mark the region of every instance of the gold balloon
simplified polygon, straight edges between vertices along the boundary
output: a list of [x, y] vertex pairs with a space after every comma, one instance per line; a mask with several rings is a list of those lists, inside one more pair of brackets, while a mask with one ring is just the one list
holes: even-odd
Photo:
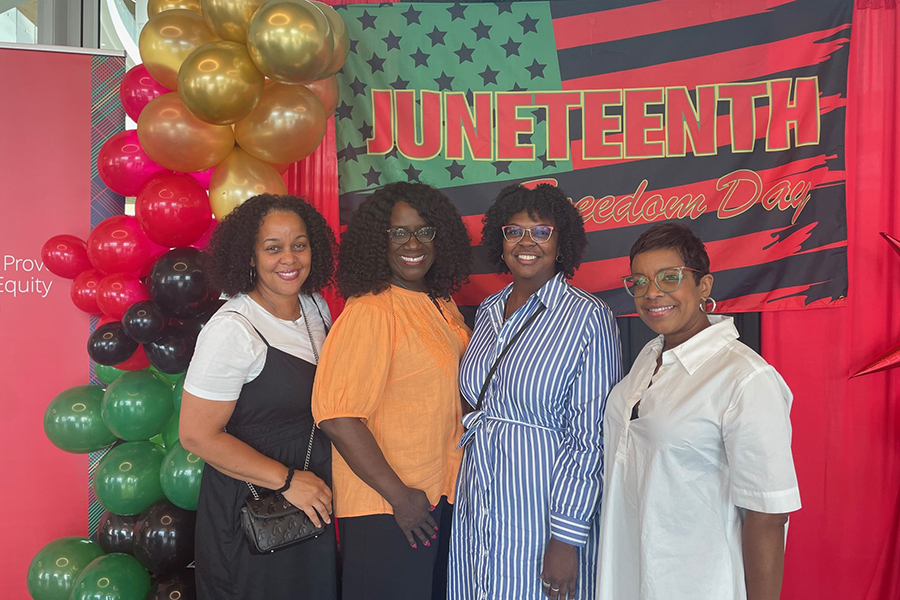
[[199, 13], [181, 9], [162, 12], [150, 18], [141, 31], [139, 39], [139, 50], [144, 65], [151, 76], [168, 89], [175, 90], [178, 84], [178, 72], [184, 60], [196, 49], [217, 39], [207, 26]]
[[250, 22], [247, 37], [248, 50], [255, 64], [266, 76], [275, 81], [291, 84], [300, 84], [314, 80], [331, 62], [334, 46], [334, 39], [328, 20], [320, 9], [306, 0], [287, 0], [267, 3], [257, 10]]
[[340, 93], [339, 86], [334, 76], [328, 78], [317, 80], [303, 85], [314, 93], [323, 106], [327, 118], [332, 115], [338, 104]]
[[211, 178], [209, 191], [210, 205], [218, 223], [236, 207], [248, 199], [261, 193], [286, 194], [286, 187], [280, 174], [270, 165], [250, 155], [239, 147], [235, 147], [225, 160], [216, 167]]
[[138, 138], [143, 149], [152, 159], [165, 168], [181, 172], [197, 172], [213, 167], [226, 158], [234, 147], [234, 135], [231, 125], [219, 126], [206, 123], [193, 116], [183, 104], [178, 94], [173, 92], [160, 96], [149, 103], [140, 114], [137, 126]]
[[248, 26], [252, 16], [256, 11], [266, 0], [200, 0], [203, 16], [210, 29], [223, 39], [246, 44]]
[[286, 85], [275, 82], [267, 82], [260, 101], [248, 117], [236, 123], [234, 131], [236, 141], [245, 151], [268, 163], [290, 163], [303, 159], [315, 150], [325, 133], [326, 115], [321, 103], [312, 91], [301, 85]]
[[183, 9], [198, 13], [201, 13], [201, 4], [200, 0], [148, 0], [147, 7], [147, 14], [149, 18], [166, 11]]
[[265, 80], [263, 75], [256, 69], [244, 45], [229, 41], [216, 41], [200, 47], [185, 59], [179, 71], [178, 82], [178, 91], [183, 102], [193, 115], [206, 122], [218, 125], [230, 124], [246, 117], [256, 105], [263, 91]]
[[349, 53], [350, 43], [349, 35], [345, 24], [342, 18], [335, 9], [325, 3], [314, 0], [309, 1], [321, 10], [328, 20], [331, 28], [334, 40], [334, 48], [331, 60], [325, 69], [316, 75], [316, 79], [322, 79], [327, 78], [336, 74], [342, 67]]

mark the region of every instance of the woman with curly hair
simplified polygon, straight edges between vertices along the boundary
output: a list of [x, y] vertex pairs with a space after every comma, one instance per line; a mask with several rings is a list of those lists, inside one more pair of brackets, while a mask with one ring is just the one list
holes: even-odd
[[[315, 428], [310, 408], [312, 387], [320, 350], [331, 322], [328, 307], [318, 292], [333, 278], [335, 237], [322, 216], [299, 197], [266, 195], [255, 196], [236, 208], [218, 226], [212, 240], [212, 283], [230, 297], [202, 330], [185, 381], [180, 417], [180, 439], [184, 448], [206, 460], [197, 515], [195, 563], [198, 599], [273, 600], [304, 597], [328, 600], [337, 598], [336, 545], [333, 527], [317, 538], [267, 555], [253, 554], [241, 528], [239, 513], [252, 487], [274, 490], [305, 512], [314, 524], [331, 523], [331, 442]], [[303, 470], [308, 456], [310, 470]]]
[[342, 240], [338, 276], [339, 288], [348, 301], [324, 347], [313, 393], [313, 414], [333, 443], [335, 514], [339, 518], [342, 552], [344, 600], [426, 600], [445, 597], [447, 530], [439, 525], [449, 518], [461, 453], [455, 448], [462, 434], [461, 405], [457, 384], [458, 366], [470, 334], [452, 298], [470, 272], [471, 254], [467, 232], [455, 208], [444, 194], [424, 184], [392, 183], [378, 190], [358, 208]]
[[598, 523], [596, 518], [602, 489], [602, 421], [606, 395], [621, 376], [621, 356], [617, 325], [606, 303], [568, 283], [580, 263], [587, 242], [581, 217], [562, 191], [546, 184], [530, 189], [514, 185], [504, 188], [483, 219], [482, 247], [500, 272], [511, 272], [513, 283], [483, 301], [477, 312], [472, 338], [460, 368], [460, 390], [474, 410], [462, 418], [467, 431], [460, 445], [466, 448], [456, 494], [451, 547], [448, 598], [452, 600], [499, 599], [534, 600], [594, 597]]

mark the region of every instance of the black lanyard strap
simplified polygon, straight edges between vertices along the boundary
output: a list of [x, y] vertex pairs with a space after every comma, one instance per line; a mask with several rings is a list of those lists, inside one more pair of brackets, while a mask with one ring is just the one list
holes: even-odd
[[501, 361], [515, 343], [525, 331], [546, 308], [546, 306], [542, 304], [528, 320], [524, 324], [506, 346], [494, 362], [486, 377], [486, 379], [479, 394], [475, 408], [476, 411], [481, 410], [483, 400], [489, 384]]

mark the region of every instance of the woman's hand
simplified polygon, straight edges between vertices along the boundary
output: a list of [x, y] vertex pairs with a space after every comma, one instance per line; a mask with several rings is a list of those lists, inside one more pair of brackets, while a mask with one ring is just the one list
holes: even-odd
[[426, 546], [430, 546], [430, 540], [436, 539], [438, 527], [430, 512], [434, 507], [430, 503], [425, 493], [421, 490], [406, 487], [406, 492], [396, 501], [392, 505], [395, 520], [402, 531], [411, 547], [417, 548], [416, 537]]
[[297, 470], [295, 473], [290, 486], [283, 494], [284, 498], [305, 513], [316, 527], [321, 527], [321, 521], [331, 524], [332, 502], [332, 492], [322, 479], [310, 472]]
[[551, 538], [546, 547], [543, 560], [543, 569], [540, 577], [542, 581], [542, 592], [552, 600], [574, 599], [576, 595], [576, 582], [578, 575], [578, 549], [574, 546]]

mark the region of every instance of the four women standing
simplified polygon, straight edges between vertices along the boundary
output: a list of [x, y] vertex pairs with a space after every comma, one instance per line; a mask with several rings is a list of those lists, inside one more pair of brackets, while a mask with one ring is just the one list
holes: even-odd
[[[580, 215], [558, 187], [506, 187], [484, 217], [482, 247], [501, 272], [511, 272], [513, 283], [481, 303], [471, 336], [451, 296], [468, 276], [471, 260], [469, 240], [459, 215], [444, 194], [422, 184], [396, 183], [381, 188], [359, 207], [343, 239], [338, 284], [348, 304], [322, 347], [330, 322], [326, 305], [315, 293], [331, 278], [333, 237], [322, 217], [300, 199], [268, 196], [253, 198], [226, 218], [214, 237], [215, 280], [231, 298], [203, 331], [185, 385], [181, 431], [184, 446], [207, 460], [197, 525], [197, 577], [199, 598], [336, 598], [335, 539], [333, 527], [319, 538], [267, 556], [250, 555], [236, 517], [251, 484], [276, 490], [316, 522], [332, 520], [330, 441], [313, 425], [313, 416], [334, 444], [334, 509], [340, 520], [344, 599], [531, 599], [668, 600], [674, 598], [776, 600], [780, 591], [786, 514], [800, 507], [790, 451], [790, 392], [773, 368], [739, 342], [730, 319], [706, 316], [712, 280], [704, 245], [683, 225], [656, 225], [642, 235], [631, 250], [632, 274], [623, 279], [642, 319], [661, 336], [646, 347], [627, 377], [609, 393], [622, 374], [615, 317], [601, 300], [569, 284], [587, 243]], [[299, 469], [310, 458], [310, 473]]]

